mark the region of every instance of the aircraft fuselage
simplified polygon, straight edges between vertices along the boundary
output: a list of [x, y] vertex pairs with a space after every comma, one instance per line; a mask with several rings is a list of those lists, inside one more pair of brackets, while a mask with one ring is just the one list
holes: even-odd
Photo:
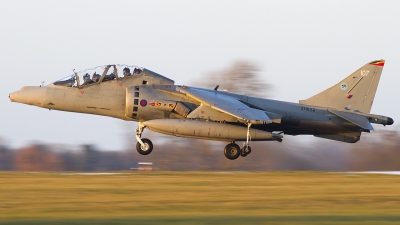
[[[159, 109], [149, 104], [164, 104], [164, 102], [181, 102], [190, 107], [192, 111], [199, 106], [199, 102], [194, 101], [178, 93], [174, 94], [166, 93], [159, 90], [165, 89], [171, 91], [176, 89], [177, 85], [142, 85], [142, 79], [136, 82], [127, 80], [115, 80], [103, 83], [99, 85], [92, 85], [82, 88], [58, 86], [52, 84], [44, 87], [26, 87], [21, 90], [10, 95], [11, 100], [53, 110], [57, 110], [106, 116], [120, 119], [141, 122], [158, 119], [186, 119], [185, 117], [171, 111]], [[330, 133], [337, 133], [354, 138], [348, 142], [358, 141], [361, 129], [353, 124], [338, 117], [329, 112], [326, 108], [306, 106], [301, 104], [258, 98], [226, 92], [219, 92], [235, 98], [254, 107], [270, 112], [282, 115], [280, 123], [275, 123], [263, 125], [252, 125], [254, 129], [272, 132], [281, 132], [292, 135], [309, 134], [314, 135]], [[215, 120], [204, 117], [200, 117], [196, 120], [203, 120], [209, 123], [217, 122], [234, 124], [242, 127], [242, 125], [234, 121]], [[133, 89], [138, 89], [136, 98], [134, 90], [129, 94], [130, 87]], [[142, 101], [147, 101], [146, 105], [140, 105]], [[216, 138], [209, 138], [215, 140], [219, 140]], [[126, 110], [129, 106], [131, 110]], [[209, 90], [211, 93], [215, 90]]]
[[[225, 156], [229, 159], [236, 159], [239, 155], [245, 156], [251, 152], [249, 141], [282, 141], [282, 134], [295, 135], [309, 135], [343, 142], [354, 143], [359, 140], [362, 132], [369, 132], [374, 129], [371, 124], [393, 125], [393, 119], [384, 116], [369, 114], [384, 64], [384, 60], [378, 60], [368, 63], [332, 87], [306, 100], [294, 103], [259, 98], [216, 90], [218, 86], [213, 90], [208, 89], [175, 85], [173, 80], [148, 70], [132, 66], [126, 66], [123, 70], [125, 76], [117, 76], [120, 71], [117, 67], [122, 65], [110, 65], [102, 67], [96, 67], [75, 73], [49, 85], [41, 87], [24, 87], [9, 96], [11, 101], [27, 104], [49, 109], [106, 116], [139, 123], [136, 134], [138, 142], [136, 147], [139, 153], [145, 155], [149, 154], [153, 148], [151, 141], [141, 137], [144, 127], [157, 132], [180, 137], [205, 139], [232, 142], [224, 148]], [[245, 141], [244, 147], [240, 149], [234, 141]], [[91, 80], [89, 71], [94, 71]], [[81, 85], [80, 76], [84, 81]], [[130, 73], [130, 67], [134, 73]]]

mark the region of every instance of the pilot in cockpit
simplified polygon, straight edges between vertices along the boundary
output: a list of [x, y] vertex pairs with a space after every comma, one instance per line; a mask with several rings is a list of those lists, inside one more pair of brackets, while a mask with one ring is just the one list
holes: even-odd
[[90, 79], [90, 75], [87, 73], [83, 76], [84, 82], [82, 85], [86, 85], [94, 83], [94, 81]]
[[126, 66], [123, 70], [124, 77], [125, 77], [133, 75], [130, 73], [130, 69], [127, 67]]
[[96, 83], [100, 80], [101, 75], [96, 73], [97, 72], [95, 72], [92, 77], [93, 82]]
[[143, 71], [141, 69], [137, 68], [135, 68], [134, 71], [133, 75], [137, 75], [141, 73]]

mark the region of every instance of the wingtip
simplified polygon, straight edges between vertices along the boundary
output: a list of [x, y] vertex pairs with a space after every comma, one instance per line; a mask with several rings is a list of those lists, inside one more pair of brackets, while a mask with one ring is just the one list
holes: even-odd
[[373, 61], [369, 63], [370, 65], [379, 66], [384, 66], [385, 62], [386, 61], [382, 59], [380, 60]]

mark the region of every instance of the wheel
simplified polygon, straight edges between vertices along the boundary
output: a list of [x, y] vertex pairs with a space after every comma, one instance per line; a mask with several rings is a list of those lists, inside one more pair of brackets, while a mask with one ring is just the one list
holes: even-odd
[[237, 159], [240, 155], [240, 151], [241, 153], [239, 146], [236, 144], [232, 143], [230, 144], [229, 144], [225, 147], [224, 152], [225, 155], [228, 159], [233, 160]]
[[241, 148], [240, 155], [240, 156], [245, 157], [247, 156], [247, 153], [242, 149]]
[[138, 142], [136, 146], [137, 151], [142, 155], [147, 155], [151, 153], [153, 149], [153, 145], [151, 141], [148, 139], [144, 138], [140, 140], [144, 143], [144, 147], [142, 147], [142, 145]]
[[245, 152], [247, 155], [251, 153], [251, 147], [249, 146], [248, 145], [246, 149], [245, 147]]

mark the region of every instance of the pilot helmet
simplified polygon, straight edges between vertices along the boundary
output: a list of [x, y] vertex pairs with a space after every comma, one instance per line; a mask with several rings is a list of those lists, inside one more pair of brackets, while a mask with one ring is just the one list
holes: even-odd
[[122, 70], [125, 72], [130, 73], [130, 69], [127, 67], [126, 67]]
[[143, 71], [141, 69], [137, 68], [134, 69], [134, 74], [139, 74]]
[[98, 78], [100, 78], [100, 75], [95, 72], [94, 73], [92, 77], [93, 81], [96, 81], [94, 82], [98, 81]]
[[83, 77], [84, 80], [86, 80], [90, 79], [90, 76], [87, 72]]

